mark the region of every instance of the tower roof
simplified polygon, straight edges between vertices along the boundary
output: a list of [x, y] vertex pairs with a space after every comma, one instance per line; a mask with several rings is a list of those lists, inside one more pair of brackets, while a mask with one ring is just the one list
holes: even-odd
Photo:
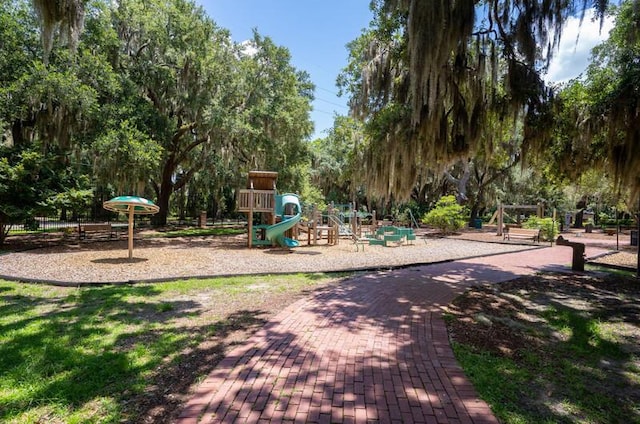
[[252, 188], [258, 190], [276, 190], [276, 183], [278, 175], [278, 172], [268, 171], [250, 171], [248, 175], [248, 180], [247, 187]]

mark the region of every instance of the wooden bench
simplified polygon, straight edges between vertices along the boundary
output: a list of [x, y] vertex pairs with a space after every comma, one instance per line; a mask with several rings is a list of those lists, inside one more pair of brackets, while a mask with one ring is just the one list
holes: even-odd
[[103, 234], [108, 235], [109, 238], [117, 238], [117, 235], [112, 226], [111, 223], [89, 223], [87, 224], [79, 224], [78, 228], [79, 238], [81, 240], [87, 238], [87, 233], [92, 233]]
[[537, 243], [540, 241], [540, 229], [529, 229], [523, 228], [511, 227], [506, 229], [503, 236], [503, 240], [511, 240], [511, 238], [530, 239]]

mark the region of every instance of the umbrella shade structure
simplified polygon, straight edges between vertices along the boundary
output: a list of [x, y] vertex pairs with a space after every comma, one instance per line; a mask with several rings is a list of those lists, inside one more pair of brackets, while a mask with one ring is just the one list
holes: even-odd
[[129, 259], [132, 259], [133, 245], [133, 223], [134, 215], [153, 214], [157, 213], [159, 211], [159, 207], [149, 200], [138, 196], [119, 196], [103, 202], [103, 207], [108, 210], [116, 212], [120, 212], [128, 214], [128, 241]]

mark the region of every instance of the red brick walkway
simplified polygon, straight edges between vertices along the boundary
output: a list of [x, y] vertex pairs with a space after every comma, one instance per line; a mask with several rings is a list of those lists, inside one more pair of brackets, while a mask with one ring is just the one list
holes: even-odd
[[452, 355], [441, 309], [472, 284], [504, 281], [549, 267], [561, 267], [566, 270], [571, 261], [571, 248], [555, 247], [359, 276], [292, 305], [283, 311], [244, 344], [234, 349], [201, 384], [180, 415], [178, 423], [277, 423], [282, 422], [317, 423], [497, 423], [487, 404], [480, 398]]

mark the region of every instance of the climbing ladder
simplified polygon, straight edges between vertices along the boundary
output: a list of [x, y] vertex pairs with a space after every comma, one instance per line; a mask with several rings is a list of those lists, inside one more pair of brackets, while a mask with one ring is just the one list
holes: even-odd
[[344, 223], [338, 216], [334, 215], [329, 215], [328, 218], [330, 224], [338, 228], [338, 237], [345, 237], [349, 239], [356, 245], [356, 249], [359, 250], [359, 246], [362, 246], [364, 252], [364, 245], [370, 241], [367, 239], [362, 239], [357, 236], [352, 230], [350, 226]]

